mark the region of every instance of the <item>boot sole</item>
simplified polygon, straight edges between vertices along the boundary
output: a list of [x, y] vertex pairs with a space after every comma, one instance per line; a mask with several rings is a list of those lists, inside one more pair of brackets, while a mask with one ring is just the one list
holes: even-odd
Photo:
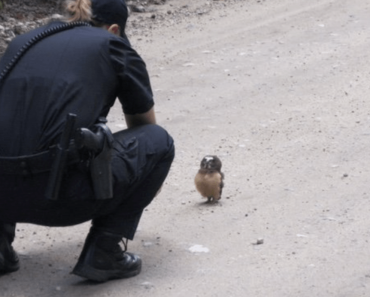
[[102, 270], [96, 269], [90, 266], [82, 265], [77, 265], [71, 273], [76, 275], [93, 281], [100, 282], [104, 282], [108, 280], [117, 279], [121, 279], [133, 277], [137, 275], [141, 272], [141, 263], [139, 263], [138, 267], [137, 267], [133, 270], [128, 271], [114, 270]]

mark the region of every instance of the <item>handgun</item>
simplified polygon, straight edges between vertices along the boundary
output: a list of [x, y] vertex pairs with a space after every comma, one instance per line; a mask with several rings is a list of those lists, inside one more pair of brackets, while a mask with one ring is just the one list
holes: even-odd
[[113, 181], [111, 163], [112, 150], [114, 138], [109, 128], [105, 125], [105, 121], [100, 120], [100, 122], [94, 126], [94, 132], [86, 128], [78, 128], [75, 137], [75, 143], [78, 149], [83, 148], [92, 153], [93, 157], [90, 164], [90, 171], [93, 183], [94, 192], [97, 199], [108, 199], [113, 197]]

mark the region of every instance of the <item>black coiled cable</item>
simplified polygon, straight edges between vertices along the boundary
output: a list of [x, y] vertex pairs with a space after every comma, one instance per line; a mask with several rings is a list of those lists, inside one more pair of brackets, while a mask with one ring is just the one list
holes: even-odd
[[71, 23], [67, 23], [50, 28], [38, 34], [32, 38], [25, 44], [24, 44], [3, 70], [0, 74], [0, 84], [4, 81], [6, 77], [9, 73], [14, 67], [25, 53], [27, 51], [34, 45], [41, 40], [49, 36], [69, 29], [80, 26], [92, 26], [88, 23], [84, 22], [69, 22]]

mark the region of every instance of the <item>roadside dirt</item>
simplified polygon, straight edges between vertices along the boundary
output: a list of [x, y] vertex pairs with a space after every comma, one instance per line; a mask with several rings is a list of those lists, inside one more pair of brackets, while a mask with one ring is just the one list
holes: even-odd
[[[130, 11], [130, 16], [127, 26], [127, 35], [145, 36], [154, 28], [161, 27], [165, 22], [178, 23], [185, 20], [191, 16], [195, 15], [200, 17], [214, 9], [221, 9], [228, 3], [234, 2], [236, 0], [202, 0], [198, 1], [192, 0], [188, 1], [180, 0], [149, 0], [147, 1], [133, 0], [126, 1]], [[0, 5], [0, 59], [8, 44], [15, 36], [26, 32], [49, 21], [53, 17], [57, 17], [64, 14], [64, 0], [53, 0], [49, 1], [43, 0], [30, 0], [26, 1], [16, 0], [11, 1], [1, 1], [5, 4]]]
[[[155, 96], [158, 123], [167, 129], [175, 139], [177, 155], [170, 174], [160, 194], [146, 210], [134, 241], [129, 243], [129, 251], [138, 253], [143, 259], [143, 271], [138, 277], [96, 285], [69, 274], [80, 252], [90, 223], [68, 228], [49, 228], [19, 223], [15, 246], [21, 257], [21, 271], [0, 277], [0, 297], [62, 296], [75, 297], [130, 296], [170, 297], [216, 296], [294, 297], [370, 297], [370, 268], [369, 229], [370, 195], [369, 187], [370, 107], [369, 95], [370, 67], [370, 3], [362, 0], [315, 0], [217, 1], [175, 1], [193, 8], [193, 12], [178, 19], [166, 11], [175, 0], [162, 5], [163, 18], [152, 18], [152, 12], [132, 15], [130, 31], [131, 42], [147, 63]], [[226, 179], [223, 197], [216, 205], [205, 204], [196, 191], [193, 179], [205, 154], [216, 154], [221, 158]], [[109, 116], [109, 125], [115, 132], [125, 127], [120, 105], [114, 105]], [[153, 27], [140, 28], [144, 22]]]

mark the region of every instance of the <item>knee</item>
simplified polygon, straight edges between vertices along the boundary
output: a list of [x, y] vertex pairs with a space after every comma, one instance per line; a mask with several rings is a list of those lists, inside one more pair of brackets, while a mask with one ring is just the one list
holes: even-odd
[[149, 131], [150, 135], [152, 135], [154, 139], [154, 140], [161, 149], [160, 150], [165, 156], [168, 159], [173, 160], [175, 155], [175, 148], [174, 141], [170, 134], [162, 127], [157, 125], [150, 125]]
[[168, 158], [172, 159], [171, 160], [171, 164], [175, 156], [175, 147], [173, 138], [168, 134], [168, 150], [167, 154]]

